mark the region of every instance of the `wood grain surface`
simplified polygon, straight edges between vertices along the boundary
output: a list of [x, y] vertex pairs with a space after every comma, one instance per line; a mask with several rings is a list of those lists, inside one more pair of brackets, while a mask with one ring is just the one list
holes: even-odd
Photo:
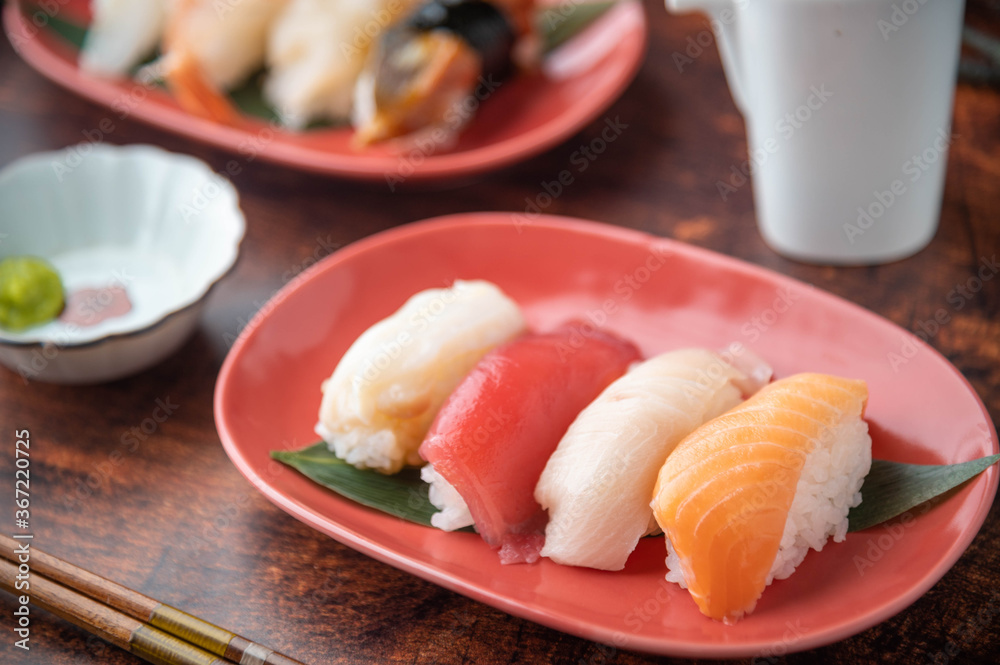
[[[233, 177], [249, 224], [240, 263], [212, 294], [197, 334], [171, 359], [133, 378], [87, 388], [21, 382], [19, 375], [0, 369], [0, 478], [12, 496], [14, 430], [31, 430], [32, 525], [39, 548], [308, 663], [492, 664], [543, 663], [638, 665], [668, 660], [606, 647], [516, 618], [368, 558], [290, 518], [255, 491], [227, 459], [213, 423], [212, 398], [215, 378], [233, 336], [276, 290], [315, 260], [374, 232], [434, 215], [477, 210], [518, 210], [569, 165], [573, 152], [599, 134], [607, 116], [629, 127], [545, 212], [594, 219], [682, 240], [771, 268], [840, 295], [916, 332], [943, 307], [950, 318], [928, 341], [959, 368], [982, 398], [995, 422], [1000, 412], [1000, 280], [989, 281], [958, 311], [946, 297], [1000, 251], [1000, 92], [962, 83], [956, 92], [953, 134], [940, 227], [930, 247], [907, 260], [872, 268], [819, 267], [787, 261], [766, 247], [757, 233], [749, 186], [722, 200], [714, 184], [747, 157], [743, 123], [729, 95], [714, 45], [680, 73], [670, 57], [708, 28], [703, 16], [668, 16], [660, 2], [647, 1], [652, 33], [647, 58], [632, 86], [597, 120], [560, 146], [522, 164], [474, 179], [389, 189], [383, 183], [361, 184], [312, 175], [253, 160]], [[1000, 519], [995, 508], [965, 555], [927, 594], [892, 619], [847, 640], [806, 653], [755, 659], [757, 663], [996, 663], [1000, 657]], [[54, 86], [22, 62], [5, 40], [0, 45], [0, 166], [29, 153], [76, 144], [110, 112]], [[0, 663], [131, 665], [142, 661], [42, 610], [33, 611], [30, 653], [13, 647], [13, 596], [0, 592]], [[220, 171], [233, 156], [127, 119], [107, 139], [114, 144], [149, 143], [195, 155]], [[996, 0], [969, 0], [969, 23], [998, 35], [1000, 11]], [[151, 417], [158, 404], [168, 404], [171, 416], [158, 424]]]

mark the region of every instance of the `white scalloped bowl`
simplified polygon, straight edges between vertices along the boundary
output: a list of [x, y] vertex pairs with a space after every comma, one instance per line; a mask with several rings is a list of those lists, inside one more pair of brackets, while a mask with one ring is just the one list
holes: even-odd
[[26, 381], [37, 380], [60, 383], [97, 383], [121, 378], [156, 364], [178, 349], [194, 331], [209, 290], [234, 266], [246, 227], [235, 188], [200, 160], [144, 145], [120, 147], [103, 144], [83, 144], [58, 151], [36, 154], [18, 160], [0, 171], [0, 208], [2, 212], [0, 259], [23, 254], [46, 258], [58, 270], [67, 293], [83, 288], [124, 287], [133, 308], [127, 313], [92, 325], [79, 325], [57, 320], [16, 333], [0, 329], [0, 361]]

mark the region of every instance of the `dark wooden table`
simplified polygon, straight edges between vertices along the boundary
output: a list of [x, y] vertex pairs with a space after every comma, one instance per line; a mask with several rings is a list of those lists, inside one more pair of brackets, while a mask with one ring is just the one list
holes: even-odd
[[[310, 663], [666, 663], [665, 659], [611, 649], [510, 616], [368, 558], [287, 516], [251, 487], [225, 456], [214, 427], [212, 391], [231, 336], [274, 291], [308, 263], [371, 233], [426, 217], [463, 211], [524, 209], [524, 200], [568, 166], [572, 152], [601, 132], [601, 118], [563, 144], [522, 164], [467, 182], [408, 187], [391, 194], [383, 184], [362, 185], [276, 167], [256, 159], [234, 177], [249, 225], [238, 269], [213, 292], [198, 333], [173, 358], [133, 378], [87, 388], [25, 383], [16, 374], [0, 370], [0, 478], [13, 479], [14, 429], [28, 428], [32, 437], [33, 523], [37, 546]], [[946, 296], [1000, 250], [1000, 92], [962, 83], [957, 91], [945, 197], [939, 231], [929, 247], [906, 261], [870, 268], [818, 267], [787, 261], [766, 248], [756, 230], [749, 187], [721, 200], [714, 183], [746, 157], [743, 123], [732, 103], [714, 46], [679, 74], [670, 57], [707, 28], [704, 18], [670, 16], [653, 0], [647, 3], [652, 30], [648, 57], [632, 86], [607, 112], [631, 126], [546, 212], [590, 218], [675, 238], [735, 256], [815, 284], [914, 330], [947, 303]], [[834, 645], [786, 658], [789, 663], [995, 663], [1000, 653], [1000, 519], [994, 509], [971, 546], [953, 569], [920, 600], [883, 624]], [[0, 45], [0, 165], [29, 153], [76, 144], [107, 112], [50, 83], [21, 62], [5, 40]], [[929, 340], [967, 376], [995, 419], [1000, 415], [1000, 281], [989, 282]], [[40, 610], [34, 615], [30, 653], [12, 648], [13, 597], [0, 592], [0, 662], [62, 665], [85, 663], [131, 664], [141, 661]], [[124, 121], [109, 138], [112, 143], [151, 143], [199, 157], [221, 171], [231, 155], [132, 121]], [[133, 453], [112, 464], [108, 454], [157, 407], [157, 399], [177, 404], [174, 414], [143, 437]], [[995, 0], [969, 1], [969, 23], [1000, 33], [1000, 11]]]

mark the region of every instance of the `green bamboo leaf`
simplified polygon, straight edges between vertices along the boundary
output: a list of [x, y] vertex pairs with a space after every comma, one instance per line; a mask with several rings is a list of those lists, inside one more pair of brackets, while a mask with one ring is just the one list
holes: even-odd
[[[395, 475], [389, 476], [370, 470], [359, 470], [336, 457], [323, 441], [297, 451], [272, 451], [273, 458], [294, 468], [310, 479], [347, 498], [369, 507], [417, 524], [431, 526], [430, 516], [438, 510], [428, 500], [428, 485], [421, 480], [417, 469], [408, 468]], [[849, 516], [849, 532], [860, 531], [889, 520], [958, 486], [974, 477], [1000, 459], [999, 454], [967, 462], [950, 465], [918, 465], [879, 460], [875, 460], [862, 488], [863, 503], [851, 510]]]
[[50, 15], [50, 11], [46, 11], [36, 4], [29, 4], [24, 7], [23, 14], [30, 19], [40, 14], [38, 21], [42, 21], [44, 16], [44, 25], [50, 30], [61, 37], [78, 50], [82, 48], [87, 31], [87, 27], [66, 21], [55, 15]]
[[261, 71], [248, 78], [244, 84], [228, 93], [229, 98], [238, 109], [245, 115], [261, 118], [270, 122], [279, 120], [279, 116], [272, 106], [265, 99], [263, 93], [263, 87], [264, 73]]
[[544, 53], [548, 53], [555, 49], [581, 32], [616, 4], [616, 0], [589, 1], [566, 3], [539, 11], [536, 17], [536, 26], [542, 37]]
[[999, 460], [999, 454], [962, 463], [947, 465], [919, 465], [877, 460], [873, 460], [871, 469], [862, 486], [862, 503], [849, 512], [849, 532], [858, 531], [872, 527], [895, 517], [968, 481]]
[[360, 470], [338, 458], [329, 450], [326, 442], [320, 442], [297, 451], [271, 451], [271, 457], [294, 468], [312, 480], [358, 503], [415, 523], [430, 526], [431, 515], [438, 511], [428, 499], [428, 485], [421, 480], [418, 469], [408, 468], [394, 475], [386, 475], [370, 470]]

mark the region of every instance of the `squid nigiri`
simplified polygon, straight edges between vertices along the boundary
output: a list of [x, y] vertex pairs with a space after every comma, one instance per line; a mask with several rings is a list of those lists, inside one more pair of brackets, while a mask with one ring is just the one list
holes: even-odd
[[515, 64], [531, 64], [538, 56], [532, 18], [534, 0], [428, 0], [404, 20], [384, 32], [356, 84], [352, 118], [356, 130], [355, 143], [361, 146], [426, 130], [438, 129], [452, 137], [472, 116], [466, 105], [474, 107], [509, 75]]
[[831, 535], [835, 542], [845, 540], [848, 511], [861, 502], [860, 488], [871, 466], [871, 442], [864, 416], [868, 393], [865, 382], [820, 374], [800, 374], [774, 382], [741, 405], [701, 427], [678, 444], [659, 472], [652, 502], [653, 512], [666, 537], [668, 580], [687, 588], [703, 614], [730, 624], [753, 611], [767, 584], [788, 577], [811, 549], [821, 550]]
[[536, 482], [550, 454], [577, 413], [640, 357], [638, 349], [631, 343], [578, 322], [571, 322], [547, 334], [527, 334], [491, 352], [473, 369], [445, 404], [418, 452], [429, 463], [421, 472], [425, 480], [431, 483], [430, 498], [442, 511], [432, 516], [432, 525], [449, 530], [473, 524], [486, 542], [498, 551], [502, 563], [534, 562], [538, 557], [544, 536], [546, 516], [533, 495]]
[[[731, 354], [724, 357], [705, 349], [685, 349], [662, 354], [640, 364], [606, 388], [599, 397], [577, 416], [547, 463], [535, 490], [535, 498], [550, 513], [541, 555], [561, 564], [620, 571], [641, 537], [656, 529], [649, 503], [659, 468], [681, 439], [707, 421], [739, 403], [743, 394], [752, 394], [770, 378], [770, 368], [741, 347], [735, 347], [741, 351], [739, 364]], [[734, 365], [746, 368], [746, 373]]]
[[322, 387], [323, 395], [316, 430], [338, 457], [359, 468], [371, 468], [386, 473], [395, 473], [405, 465], [423, 465], [417, 450], [442, 404], [463, 378], [487, 352], [525, 331], [525, 322], [518, 306], [497, 287], [486, 281], [457, 281], [449, 289], [429, 289], [412, 296], [397, 312], [372, 326], [352, 344]]

